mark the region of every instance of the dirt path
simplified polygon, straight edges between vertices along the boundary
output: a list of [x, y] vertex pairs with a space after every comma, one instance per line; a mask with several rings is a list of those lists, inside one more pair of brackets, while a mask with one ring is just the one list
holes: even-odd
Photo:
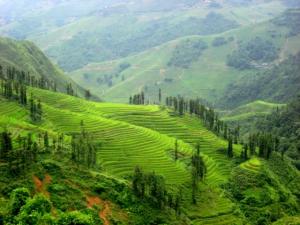
[[111, 215], [111, 211], [109, 202], [101, 200], [99, 197], [93, 197], [89, 196], [91, 197], [87, 197], [87, 204], [88, 208], [91, 208], [96, 205], [97, 206], [103, 206], [103, 209], [99, 211], [99, 218], [103, 221], [104, 225], [110, 225], [110, 223], [108, 219], [108, 216]]
[[47, 185], [49, 185], [50, 184], [52, 179], [50, 175], [46, 174], [44, 179], [43, 181], [38, 178], [38, 177], [34, 175], [33, 178], [33, 182], [35, 186], [35, 189], [37, 193], [41, 193], [48, 197], [50, 197], [50, 193], [47, 190]]

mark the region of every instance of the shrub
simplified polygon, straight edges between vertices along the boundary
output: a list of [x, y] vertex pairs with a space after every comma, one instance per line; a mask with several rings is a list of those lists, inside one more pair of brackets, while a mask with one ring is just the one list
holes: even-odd
[[30, 196], [29, 191], [27, 188], [20, 188], [13, 190], [13, 192], [11, 194], [10, 200], [11, 214], [14, 216], [18, 215], [20, 211], [21, 207], [23, 207], [26, 203]]

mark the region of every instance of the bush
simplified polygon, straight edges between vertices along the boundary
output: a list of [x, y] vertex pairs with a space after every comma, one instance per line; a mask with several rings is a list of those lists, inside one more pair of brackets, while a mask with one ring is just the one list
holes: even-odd
[[[54, 222], [51, 218], [50, 214], [51, 210], [51, 203], [45, 196], [41, 195], [37, 195], [32, 199], [28, 200], [26, 204], [21, 209], [21, 211], [17, 218], [17, 220], [20, 224], [25, 225], [29, 224], [27, 225], [45, 224], [45, 221], [53, 221], [54, 224]], [[41, 222], [44, 221], [43, 223]]]
[[18, 215], [20, 211], [21, 207], [23, 207], [26, 203], [30, 196], [29, 191], [27, 188], [19, 188], [12, 191], [10, 199], [11, 214], [14, 216]]
[[73, 212], [67, 213], [62, 215], [60, 219], [59, 219], [57, 224], [60, 225], [94, 225], [94, 223], [93, 218], [89, 215], [84, 214], [77, 211], [75, 211]]

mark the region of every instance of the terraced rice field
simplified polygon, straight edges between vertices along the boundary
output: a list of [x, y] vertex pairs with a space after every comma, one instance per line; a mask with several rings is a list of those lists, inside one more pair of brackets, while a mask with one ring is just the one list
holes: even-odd
[[[84, 121], [85, 129], [90, 132], [95, 142], [102, 144], [98, 151], [98, 157], [103, 170], [107, 173], [117, 177], [125, 177], [132, 174], [135, 166], [139, 165], [146, 171], [153, 171], [164, 176], [168, 185], [182, 189], [184, 202], [190, 218], [196, 224], [231, 224], [236, 218], [233, 214], [233, 204], [224, 194], [219, 186], [227, 181], [232, 166], [231, 161], [226, 158], [225, 150], [227, 143], [205, 128], [198, 118], [188, 115], [181, 117], [174, 116], [170, 110], [157, 106], [135, 106], [122, 104], [96, 103], [57, 93], [35, 89], [30, 89], [34, 96], [38, 96], [43, 103], [44, 121], [38, 128], [50, 130], [56, 132], [62, 132], [67, 135], [80, 130], [80, 122]], [[207, 167], [207, 175], [200, 189], [206, 191], [199, 191], [197, 197], [199, 204], [191, 207], [189, 159], [198, 141], [201, 147], [201, 152]], [[1, 115], [12, 116], [15, 120], [19, 120], [31, 127], [26, 121], [26, 110], [14, 103], [7, 104], [7, 102], [1, 101], [0, 108]], [[171, 155], [174, 150], [174, 143], [178, 138], [181, 160], [175, 161]], [[235, 146], [238, 155], [239, 147]], [[17, 124], [10, 123], [13, 127]]]

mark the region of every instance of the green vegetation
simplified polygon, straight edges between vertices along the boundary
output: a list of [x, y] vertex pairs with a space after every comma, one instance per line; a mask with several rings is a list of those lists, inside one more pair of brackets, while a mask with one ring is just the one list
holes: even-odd
[[[26, 71], [26, 77], [29, 74], [37, 80], [41, 79], [47, 81], [55, 82], [56, 86], [59, 91], [65, 91], [65, 87], [67, 82], [72, 82], [76, 87], [78, 94], [82, 94], [83, 89], [81, 88], [67, 77], [65, 74], [54, 65], [51, 62], [35, 45], [30, 42], [26, 41], [17, 41], [10, 39], [4, 38], [0, 38], [0, 59], [1, 71], [4, 75], [6, 70], [13, 69], [12, 73], [21, 73], [21, 71]], [[52, 85], [51, 83], [47, 85]]]
[[214, 39], [212, 43], [213, 46], [216, 47], [221, 46], [227, 43], [227, 40], [223, 37], [218, 37]]
[[207, 47], [206, 43], [200, 40], [193, 41], [188, 39], [178, 45], [177, 45], [172, 54], [172, 56], [169, 62], [168, 61], [168, 66], [172, 66], [184, 68], [189, 68], [190, 65], [194, 62], [198, 60], [202, 53]]
[[300, 88], [299, 84], [299, 66], [300, 52], [296, 56], [291, 56], [286, 60], [282, 62], [277, 66], [275, 66], [270, 70], [260, 73], [253, 77], [245, 77], [237, 82], [230, 85], [227, 89], [224, 96], [220, 101], [220, 105], [229, 107], [233, 107], [253, 101], [257, 99], [262, 99], [262, 100], [279, 102], [283, 103], [288, 102], [295, 98], [298, 94], [297, 90]]
[[[185, 97], [190, 98], [201, 97], [211, 102], [215, 102], [222, 96], [228, 85], [237, 82], [244, 77], [251, 78], [256, 75], [257, 70], [267, 70], [275, 64], [284, 61], [290, 54], [294, 54], [299, 51], [299, 36], [295, 36], [287, 37], [288, 29], [284, 26], [279, 26], [269, 21], [240, 27], [217, 35], [210, 35], [202, 36], [200, 35], [183, 37], [148, 50], [138, 54], [129, 56], [121, 59], [99, 63], [92, 63], [76, 71], [71, 73], [72, 78], [77, 82], [99, 96], [106, 101], [115, 102], [128, 102], [127, 96], [133, 95], [142, 91], [148, 96], [151, 102], [158, 102], [157, 96], [157, 92], [160, 87], [164, 91], [164, 96], [174, 96], [178, 94]], [[259, 62], [250, 65], [258, 69], [239, 70], [233, 67], [228, 67], [226, 63], [227, 58], [233, 51], [238, 49], [238, 41], [243, 40], [244, 45], [259, 36], [264, 44], [266, 42], [271, 42], [275, 49], [278, 57], [275, 61], [266, 63]], [[209, 47], [202, 52], [201, 56], [190, 63], [188, 68], [176, 67], [170, 67], [168, 64], [172, 58], [176, 48], [176, 46], [180, 46], [189, 40], [192, 42], [205, 41]], [[217, 47], [212, 46], [215, 38], [224, 38], [228, 43]], [[116, 77], [115, 75], [122, 63], [129, 63], [131, 66], [121, 72]]]
[[230, 66], [234, 67], [241, 70], [247, 69], [254, 68], [259, 66], [259, 63], [268, 63], [274, 61], [278, 56], [278, 51], [272, 42], [263, 40], [262, 38], [258, 37], [256, 37], [248, 42], [244, 44], [245, 43], [241, 43], [238, 50], [235, 50], [232, 54], [228, 56], [227, 61], [227, 65]]
[[299, 9], [295, 10], [289, 10], [285, 12], [282, 16], [273, 20], [273, 24], [274, 23], [279, 26], [283, 26], [288, 27], [289, 31], [288, 35], [290, 36], [294, 36], [299, 34], [300, 32], [300, 24], [299, 19], [300, 21], [300, 16]]

